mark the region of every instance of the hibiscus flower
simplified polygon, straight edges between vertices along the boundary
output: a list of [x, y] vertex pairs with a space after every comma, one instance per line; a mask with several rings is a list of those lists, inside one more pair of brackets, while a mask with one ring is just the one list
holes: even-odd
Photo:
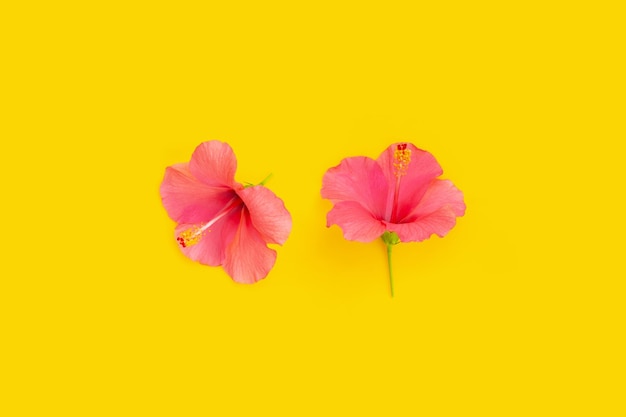
[[276, 261], [276, 251], [268, 247], [267, 243], [283, 244], [288, 237], [292, 224], [291, 217], [282, 200], [264, 186], [266, 180], [259, 184], [244, 186], [234, 180], [237, 164], [233, 150], [228, 144], [218, 141], [209, 141], [200, 144], [192, 154], [190, 162], [167, 166], [160, 190], [163, 205], [171, 219], [178, 223], [175, 229], [175, 237], [180, 250], [191, 259], [210, 266], [222, 266], [233, 280], [240, 283], [254, 283], [266, 277]]
[[455, 226], [457, 217], [464, 215], [465, 205], [462, 192], [455, 187], [451, 181], [437, 178], [443, 173], [442, 168], [431, 154], [408, 143], [396, 143], [388, 147], [376, 160], [366, 157], [352, 157], [343, 159], [339, 165], [328, 170], [323, 177], [322, 197], [331, 201], [335, 205], [327, 215], [327, 227], [336, 224], [341, 228], [345, 239], [362, 242], [370, 242], [381, 237], [387, 247], [391, 293], [393, 297], [393, 280], [391, 264], [391, 247], [400, 242], [424, 241], [434, 234], [443, 237]]

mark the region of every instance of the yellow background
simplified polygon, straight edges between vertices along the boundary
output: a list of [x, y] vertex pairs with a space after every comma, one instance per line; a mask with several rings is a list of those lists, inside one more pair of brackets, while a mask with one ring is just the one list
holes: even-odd
[[[429, 3], [239, 2], [59, 3], [1, 5], [2, 59], [1, 165], [2, 211], [0, 415], [51, 415], [285, 415], [624, 416], [624, 281], [624, 15], [614, 2]], [[252, 286], [235, 285], [222, 270], [193, 263], [179, 253], [172, 235], [174, 225], [161, 206], [158, 190], [165, 166], [188, 160], [196, 144], [213, 138], [230, 142], [239, 160], [238, 181], [258, 182], [272, 171], [268, 187], [282, 198], [294, 217], [293, 231], [268, 279]], [[377, 156], [387, 145], [402, 139], [434, 153], [448, 177], [465, 193], [468, 212], [446, 238], [395, 247], [396, 298], [389, 298], [384, 245], [345, 242], [338, 228], [325, 228], [325, 215], [332, 205], [319, 197], [322, 173], [346, 156]]]

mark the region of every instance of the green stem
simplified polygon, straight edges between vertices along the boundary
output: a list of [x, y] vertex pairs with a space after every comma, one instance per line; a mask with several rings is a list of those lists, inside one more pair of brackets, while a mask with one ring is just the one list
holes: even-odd
[[394, 245], [388, 244], [387, 245], [387, 255], [388, 259], [389, 279], [390, 287], [391, 297], [394, 297], [393, 273], [392, 270], [392, 246]]

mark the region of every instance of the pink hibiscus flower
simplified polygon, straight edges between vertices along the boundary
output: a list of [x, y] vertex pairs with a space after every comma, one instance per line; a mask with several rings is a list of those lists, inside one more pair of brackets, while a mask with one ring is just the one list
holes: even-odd
[[343, 159], [339, 165], [328, 170], [323, 177], [322, 197], [330, 200], [335, 205], [327, 216], [327, 227], [336, 224], [341, 228], [346, 239], [363, 242], [369, 242], [381, 237], [387, 246], [391, 293], [393, 297], [393, 283], [391, 265], [391, 247], [400, 242], [422, 241], [434, 234], [443, 237], [454, 227], [457, 217], [464, 215], [465, 205], [462, 192], [455, 187], [450, 180], [437, 179], [443, 171], [433, 156], [409, 143], [398, 143], [390, 145], [376, 160], [366, 157], [354, 157]]
[[190, 162], [167, 167], [160, 189], [163, 204], [169, 216], [178, 224], [175, 230], [176, 240], [182, 252], [191, 259], [210, 266], [222, 266], [234, 281], [241, 283], [253, 283], [265, 278], [275, 263], [276, 251], [267, 247], [268, 243], [283, 244], [289, 236], [292, 224], [291, 217], [284, 204], [273, 192], [263, 186], [265, 181], [258, 185], [245, 187], [234, 180], [237, 164], [233, 150], [228, 144], [217, 141], [209, 141], [200, 144], [193, 153]]

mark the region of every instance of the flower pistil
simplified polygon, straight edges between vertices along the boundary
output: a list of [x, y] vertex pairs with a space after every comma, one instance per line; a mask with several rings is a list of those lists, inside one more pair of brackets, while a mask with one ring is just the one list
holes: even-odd
[[204, 235], [206, 230], [204, 224], [199, 226], [194, 226], [182, 232], [176, 239], [182, 248], [186, 248], [194, 245], [200, 242], [200, 241]]
[[397, 210], [399, 193], [401, 177], [405, 176], [407, 172], [411, 159], [411, 149], [407, 149], [407, 143], [403, 143], [397, 145], [393, 155], [393, 160], [394, 174], [396, 178], [394, 197], [393, 201], [391, 222], [397, 222]]
[[237, 208], [243, 205], [243, 202], [238, 197], [234, 197], [213, 219], [206, 223], [193, 226], [180, 233], [180, 235], [176, 239], [182, 248], [186, 248], [198, 244], [207, 232], [211, 233], [210, 227], [222, 218]]
[[406, 175], [411, 159], [411, 150], [407, 148], [407, 143], [397, 144], [394, 154], [394, 160], [393, 164], [394, 168], [394, 173], [397, 178]]

